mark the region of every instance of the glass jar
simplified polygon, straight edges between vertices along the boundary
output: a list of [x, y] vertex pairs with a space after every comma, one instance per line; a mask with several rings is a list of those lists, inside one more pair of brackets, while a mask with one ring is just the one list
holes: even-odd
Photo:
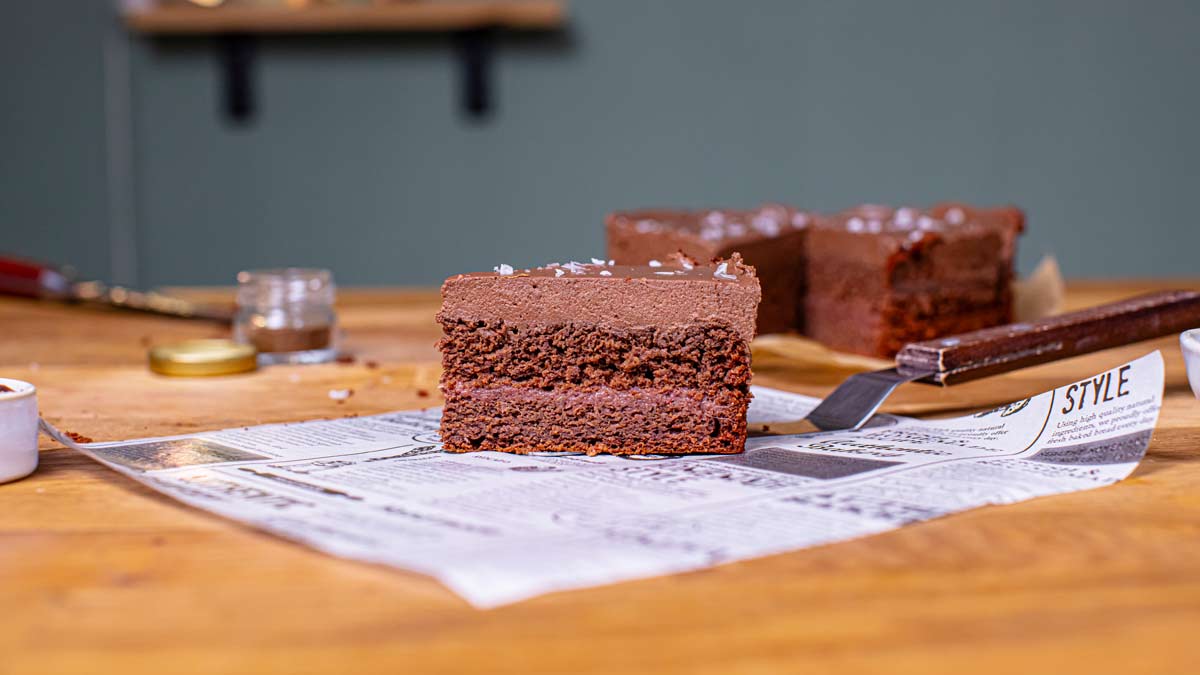
[[237, 313], [234, 324], [234, 340], [255, 346], [259, 353], [258, 362], [263, 365], [286, 363], [319, 363], [331, 361], [337, 357], [336, 332], [336, 315], [334, 310], [335, 288], [330, 271], [321, 269], [282, 268], [245, 271], [238, 273]]

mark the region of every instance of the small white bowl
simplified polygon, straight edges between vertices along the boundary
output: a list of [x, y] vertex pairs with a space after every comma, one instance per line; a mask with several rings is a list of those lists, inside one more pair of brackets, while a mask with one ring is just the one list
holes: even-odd
[[1190, 385], [1195, 395], [1200, 399], [1200, 328], [1183, 332], [1180, 337], [1181, 346], [1185, 362]]
[[14, 379], [0, 378], [1, 389], [0, 394], [0, 484], [25, 477], [35, 470], [38, 460], [38, 410], [35, 387], [30, 383]]

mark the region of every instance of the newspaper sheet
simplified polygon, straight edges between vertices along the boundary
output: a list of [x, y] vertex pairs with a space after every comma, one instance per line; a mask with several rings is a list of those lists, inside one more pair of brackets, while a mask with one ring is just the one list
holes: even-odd
[[[400, 567], [435, 577], [479, 608], [495, 607], [545, 593], [685, 571], [873, 534], [971, 508], [1108, 485], [1129, 475], [1144, 455], [1163, 397], [1163, 361], [1158, 352], [1035, 397], [970, 416], [934, 421], [893, 418], [861, 431], [751, 437], [741, 455], [627, 457], [560, 454], [446, 453], [440, 449], [437, 431], [440, 410], [399, 412], [367, 417], [240, 428], [171, 437], [79, 445], [47, 425], [45, 429], [59, 441], [175, 499], [336, 555]], [[813, 398], [756, 387], [750, 421], [767, 424], [801, 419], [818, 402]]]

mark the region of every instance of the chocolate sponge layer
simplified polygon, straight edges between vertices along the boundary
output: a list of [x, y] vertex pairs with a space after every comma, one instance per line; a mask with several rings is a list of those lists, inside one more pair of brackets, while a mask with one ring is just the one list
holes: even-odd
[[444, 374], [448, 381], [468, 381], [479, 387], [509, 384], [546, 388], [564, 385], [603, 385], [620, 389], [666, 387], [747, 389], [751, 375], [749, 346], [730, 325], [716, 322], [699, 323], [679, 328], [648, 327], [607, 329], [581, 323], [555, 323], [532, 326], [512, 326], [501, 320], [475, 321], [442, 319], [444, 336], [438, 346], [443, 355]]
[[746, 435], [746, 412], [751, 394], [739, 391], [705, 392], [694, 390], [616, 390], [605, 387], [590, 389], [571, 387], [549, 391], [516, 386], [479, 387], [451, 385], [445, 388], [446, 399], [441, 434], [445, 449], [457, 452], [491, 450], [522, 453], [540, 451], [633, 454], [741, 453]]
[[522, 452], [552, 450], [594, 453], [605, 452], [630, 454], [717, 453], [740, 452], [745, 435], [745, 414], [749, 401], [750, 349], [739, 333], [723, 322], [701, 323], [681, 328], [607, 328], [575, 323], [511, 326], [502, 321], [473, 321], [442, 319], [444, 336], [439, 345], [443, 355], [443, 390], [446, 400], [440, 433], [448, 451], [491, 450]]

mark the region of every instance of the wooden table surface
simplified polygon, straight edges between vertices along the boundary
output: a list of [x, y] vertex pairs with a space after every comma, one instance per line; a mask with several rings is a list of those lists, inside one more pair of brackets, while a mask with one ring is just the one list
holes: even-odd
[[[386, 568], [336, 559], [180, 505], [47, 440], [36, 475], [0, 488], [0, 673], [427, 673], [450, 672], [529, 673], [1031, 672], [1196, 673], [1200, 665], [1200, 405], [1187, 389], [1177, 342], [1171, 337], [946, 390], [913, 385], [899, 391], [891, 410], [933, 414], [1008, 401], [1066, 383], [1159, 348], [1166, 358], [1168, 379], [1164, 408], [1147, 457], [1131, 478], [1112, 487], [971, 511], [868, 538], [674, 576], [551, 595], [490, 611], [478, 611], [428, 578]], [[437, 405], [436, 294], [426, 291], [342, 291], [340, 313], [356, 363], [271, 368], [253, 374], [205, 379], [170, 379], [151, 374], [145, 366], [147, 344], [223, 333], [213, 325], [16, 300], [0, 300], [0, 374], [36, 383], [44, 417], [66, 429], [103, 441]], [[756, 365], [756, 382], [820, 395], [849, 371], [775, 360]], [[1092, 304], [1155, 288], [1198, 283], [1073, 283], [1068, 296], [1071, 307]], [[354, 388], [355, 395], [342, 405], [327, 397], [331, 388]]]

